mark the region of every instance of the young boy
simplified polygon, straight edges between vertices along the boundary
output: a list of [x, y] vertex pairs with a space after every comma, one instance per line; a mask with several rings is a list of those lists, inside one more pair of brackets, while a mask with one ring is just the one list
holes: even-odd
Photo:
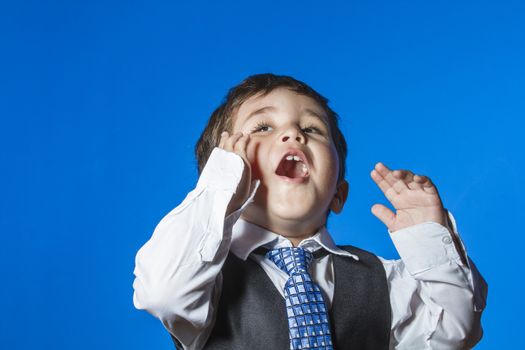
[[179, 349], [466, 349], [476, 345], [482, 334], [480, 319], [485, 303], [487, 286], [468, 257], [457, 233], [455, 221], [444, 208], [436, 189], [429, 178], [404, 170], [393, 171], [379, 162], [370, 175], [395, 209], [395, 213], [382, 204], [373, 205], [372, 211], [386, 226], [402, 259], [393, 262], [352, 246], [336, 246], [325, 226], [329, 212], [340, 213], [347, 198], [348, 184], [345, 180], [346, 141], [338, 127], [337, 114], [327, 105], [329, 101], [305, 84], [290, 77], [262, 74], [249, 77], [230, 90], [224, 101], [214, 112], [196, 147], [200, 176], [195, 189], [158, 224], [151, 238], [139, 251], [136, 258], [134, 305], [149, 312], [161, 320]]

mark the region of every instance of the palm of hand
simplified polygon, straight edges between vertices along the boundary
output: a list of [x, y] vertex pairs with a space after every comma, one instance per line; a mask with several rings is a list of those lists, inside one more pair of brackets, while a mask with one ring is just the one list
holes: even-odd
[[432, 183], [428, 177], [415, 175], [411, 171], [400, 170], [392, 171], [379, 162], [371, 174], [372, 178], [388, 199], [396, 210], [396, 213], [385, 206], [381, 204], [377, 204], [372, 207], [373, 214], [381, 220], [391, 232], [424, 222], [430, 221], [445, 225], [446, 221], [445, 211], [436, 188]]

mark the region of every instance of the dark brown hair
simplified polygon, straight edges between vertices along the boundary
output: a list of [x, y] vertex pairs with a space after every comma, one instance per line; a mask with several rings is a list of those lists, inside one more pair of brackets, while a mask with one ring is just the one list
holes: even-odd
[[221, 133], [226, 130], [231, 133], [233, 118], [239, 107], [249, 98], [258, 94], [265, 96], [276, 88], [283, 87], [302, 95], [307, 96], [315, 100], [326, 112], [331, 133], [338, 155], [340, 167], [338, 179], [343, 180], [345, 176], [345, 163], [347, 152], [347, 145], [344, 136], [340, 130], [338, 124], [339, 117], [328, 105], [328, 100], [305, 83], [288, 76], [267, 73], [253, 75], [246, 78], [238, 85], [231, 88], [221, 103], [212, 114], [204, 130], [196, 144], [195, 149], [195, 153], [198, 163], [198, 171], [201, 172], [205, 165], [212, 151], [219, 143]]

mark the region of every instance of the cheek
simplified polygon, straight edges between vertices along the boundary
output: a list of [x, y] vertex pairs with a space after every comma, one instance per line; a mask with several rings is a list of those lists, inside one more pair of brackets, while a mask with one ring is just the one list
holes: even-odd
[[325, 170], [325, 180], [329, 183], [336, 182], [339, 174], [339, 166], [340, 168], [339, 159], [335, 147], [330, 147], [325, 150], [325, 156], [321, 159], [323, 159], [323, 167]]

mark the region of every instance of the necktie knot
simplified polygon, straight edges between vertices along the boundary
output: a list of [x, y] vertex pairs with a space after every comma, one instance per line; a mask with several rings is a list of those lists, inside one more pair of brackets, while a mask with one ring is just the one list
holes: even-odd
[[304, 273], [308, 273], [308, 267], [313, 258], [312, 253], [302, 248], [298, 247], [287, 247], [285, 248], [280, 248], [271, 250], [267, 253], [267, 257], [277, 265], [282, 271], [286, 272], [290, 276], [295, 274]]

